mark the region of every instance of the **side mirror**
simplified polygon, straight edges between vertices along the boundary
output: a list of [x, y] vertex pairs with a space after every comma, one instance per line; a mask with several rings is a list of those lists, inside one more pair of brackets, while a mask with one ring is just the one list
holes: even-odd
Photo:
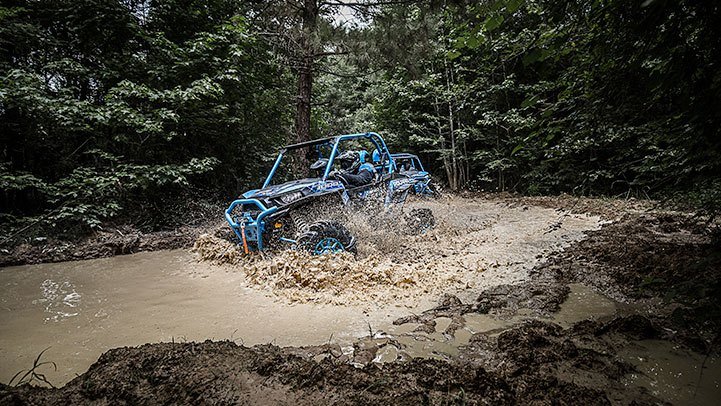
[[328, 159], [326, 158], [320, 158], [310, 166], [311, 171], [312, 170], [317, 170], [322, 169], [326, 167], [328, 163]]

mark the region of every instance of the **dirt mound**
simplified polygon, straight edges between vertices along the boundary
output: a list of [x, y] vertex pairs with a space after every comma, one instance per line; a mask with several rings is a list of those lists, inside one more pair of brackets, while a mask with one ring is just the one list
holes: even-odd
[[554, 275], [558, 283], [564, 284], [574, 282], [586, 284], [619, 301], [643, 303], [653, 307], [653, 312], [664, 324], [672, 339], [682, 342], [695, 350], [705, 352], [712, 348], [718, 349], [718, 338], [721, 334], [721, 304], [717, 301], [721, 294], [721, 243], [714, 233], [714, 226], [689, 215], [663, 212], [659, 213], [627, 213], [613, 223], [604, 226], [598, 230], [589, 231], [588, 238], [555, 255], [537, 269], [534, 274]]
[[[290, 348], [265, 345], [248, 348], [229, 341], [215, 342], [150, 344], [135, 348], [120, 348], [106, 352], [88, 371], [57, 390], [24, 385], [16, 388], [0, 387], [0, 403], [71, 404], [103, 403], [158, 404], [295, 404], [302, 405], [335, 404], [549, 404], [553, 403], [603, 405], [610, 404], [610, 400], [639, 404], [658, 404], [659, 400], [640, 387], [627, 387], [621, 378], [634, 370], [631, 365], [618, 360], [612, 351], [620, 339], [612, 337], [618, 326], [632, 324], [639, 320], [615, 320], [609, 324], [586, 322], [576, 328], [564, 330], [553, 324], [533, 321], [498, 334], [475, 334], [468, 346], [462, 348], [458, 360], [451, 362], [427, 359], [412, 359], [405, 362], [379, 363], [363, 351], [375, 344], [361, 340], [354, 348], [353, 367], [342, 349], [336, 345]], [[447, 305], [454, 306], [455, 301], [449, 298]]]
[[[478, 334], [473, 336], [469, 345], [461, 351], [460, 359], [502, 376], [511, 381], [514, 386], [528, 392], [528, 396], [553, 389], [553, 385], [547, 388], [546, 383], [562, 384], [572, 382], [586, 390], [596, 390], [604, 393], [603, 400], [611, 399], [620, 404], [660, 404], [659, 400], [654, 398], [646, 389], [627, 385], [623, 378], [636, 370], [632, 365], [621, 360], [615, 353], [636, 338], [632, 333], [628, 335], [618, 331], [617, 326], [637, 323], [639, 318], [619, 318], [607, 323], [584, 321], [565, 331], [555, 324], [538, 321], [530, 321], [520, 326], [509, 329], [497, 335]], [[647, 319], [641, 318], [645, 323], [651, 323]]]
[[38, 237], [13, 246], [0, 247], [0, 267], [5, 266], [99, 258], [141, 252], [192, 247], [200, 234], [207, 233], [211, 226], [186, 226], [170, 231], [161, 231], [145, 233], [131, 226], [125, 226], [98, 231], [89, 236], [78, 241], [69, 241], [56, 239], [52, 237]]
[[330, 404], [420, 404], [471, 403], [515, 404], [533, 401], [548, 403], [552, 401], [589, 404], [609, 404], [603, 393], [567, 382], [529, 377], [521, 384], [514, 384], [498, 374], [490, 373], [480, 367], [471, 367], [434, 360], [415, 360], [378, 367], [375, 363], [361, 369], [335, 362], [331, 356], [319, 362], [292, 354], [285, 350], [271, 345], [248, 348], [229, 342], [206, 342], [200, 343], [146, 345], [138, 348], [123, 348], [108, 351], [84, 374], [57, 390], [24, 386], [13, 389], [6, 387], [0, 388], [0, 403], [69, 404], [109, 403], [154, 404], [290, 404], [307, 405]]
[[627, 215], [616, 223], [608, 226], [601, 230], [590, 233], [591, 239], [580, 243], [565, 255], [576, 259], [576, 269], [586, 265], [597, 269], [602, 268], [626, 293], [635, 297], [639, 297], [661, 291], [667, 291], [668, 286], [674, 286], [678, 289], [690, 289], [696, 284], [721, 280], [721, 246], [702, 225], [683, 215], [644, 215]]

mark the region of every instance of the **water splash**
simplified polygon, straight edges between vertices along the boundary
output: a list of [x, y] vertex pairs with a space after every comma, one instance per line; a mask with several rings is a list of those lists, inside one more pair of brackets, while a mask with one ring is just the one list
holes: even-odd
[[42, 297], [33, 301], [32, 303], [44, 306], [44, 312], [50, 314], [44, 318], [44, 322], [58, 322], [68, 318], [79, 315], [79, 308], [82, 296], [77, 292], [75, 286], [71, 283], [67, 281], [57, 282], [50, 279], [45, 279], [40, 286]]

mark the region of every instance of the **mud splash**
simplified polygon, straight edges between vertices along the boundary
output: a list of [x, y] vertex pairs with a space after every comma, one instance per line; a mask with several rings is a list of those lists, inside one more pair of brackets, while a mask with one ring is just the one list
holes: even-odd
[[194, 249], [202, 260], [230, 263], [247, 276], [250, 285], [273, 293], [292, 302], [310, 302], [336, 304], [363, 303], [394, 303], [400, 306], [415, 306], [420, 296], [438, 296], [445, 293], [467, 296], [470, 288], [476, 290], [503, 284], [517, 284], [528, 280], [530, 270], [548, 255], [584, 238], [586, 231], [597, 229], [601, 223], [601, 218], [530, 206], [510, 206], [502, 203], [454, 197], [410, 203], [409, 207], [427, 207], [432, 209], [437, 223], [435, 228], [421, 235], [407, 235], [393, 231], [394, 227], [372, 226], [368, 218], [360, 215], [352, 216], [347, 225], [359, 241], [357, 256], [347, 254], [315, 257], [288, 250], [247, 256], [240, 254], [237, 246], [215, 235], [203, 235], [197, 241]]

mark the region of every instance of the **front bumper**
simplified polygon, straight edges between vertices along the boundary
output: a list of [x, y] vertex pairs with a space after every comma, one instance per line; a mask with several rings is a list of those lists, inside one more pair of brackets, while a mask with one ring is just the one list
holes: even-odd
[[[265, 230], [265, 225], [264, 218], [276, 212], [278, 207], [267, 208], [264, 204], [257, 199], [238, 199], [233, 201], [225, 212], [225, 217], [231, 228], [241, 241], [254, 242], [259, 250], [263, 250], [263, 234]], [[243, 206], [254, 206], [260, 211], [255, 218], [249, 211], [243, 211], [242, 215], [238, 216], [234, 216], [232, 212], [238, 205]]]

